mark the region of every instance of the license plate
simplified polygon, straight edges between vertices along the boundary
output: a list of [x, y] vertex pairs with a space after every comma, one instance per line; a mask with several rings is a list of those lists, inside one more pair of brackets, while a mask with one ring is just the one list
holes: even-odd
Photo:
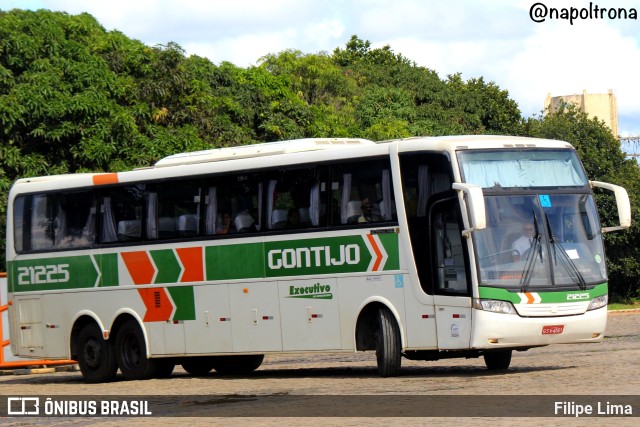
[[564, 325], [549, 325], [547, 326], [543, 326], [542, 330], [542, 334], [559, 334], [563, 333]]

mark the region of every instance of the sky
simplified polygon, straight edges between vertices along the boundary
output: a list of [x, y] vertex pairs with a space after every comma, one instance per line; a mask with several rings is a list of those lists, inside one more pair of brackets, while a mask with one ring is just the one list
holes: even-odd
[[554, 96], [613, 91], [617, 99], [620, 136], [640, 136], [640, 3], [636, 0], [451, 0], [447, 1], [425, 0], [133, 0], [0, 0], [0, 9], [46, 9], [76, 14], [87, 12], [96, 18], [107, 31], [115, 30], [151, 46], [178, 43], [187, 53], [205, 57], [216, 64], [227, 61], [241, 67], [255, 66], [264, 55], [294, 48], [305, 53], [332, 52], [337, 47], [343, 48], [353, 34], [370, 42], [373, 48], [389, 45], [391, 49], [422, 66], [435, 70], [441, 78], [460, 72], [464, 80], [481, 77], [508, 91], [511, 98], [517, 102], [524, 117], [541, 114], [547, 94]]

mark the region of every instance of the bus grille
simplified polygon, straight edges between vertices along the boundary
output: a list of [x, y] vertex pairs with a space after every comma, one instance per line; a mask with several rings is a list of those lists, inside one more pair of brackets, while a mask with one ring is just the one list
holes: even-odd
[[515, 304], [515, 307], [519, 315], [525, 317], [548, 317], [563, 316], [583, 314], [585, 313], [588, 307], [589, 303], [588, 301], [582, 301], [582, 302], [542, 304]]

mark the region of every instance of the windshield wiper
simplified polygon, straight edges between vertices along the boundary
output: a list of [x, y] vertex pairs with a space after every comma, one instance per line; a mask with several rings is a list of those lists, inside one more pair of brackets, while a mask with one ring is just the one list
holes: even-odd
[[563, 260], [567, 270], [570, 274], [573, 273], [572, 279], [578, 282], [578, 284], [581, 290], [585, 290], [587, 286], [583, 276], [580, 272], [576, 265], [573, 261], [569, 256], [567, 252], [562, 245], [558, 238], [554, 235], [550, 225], [549, 218], [545, 212], [545, 216], [549, 239], [552, 244], [554, 252], [554, 264], [558, 264], [557, 256], [558, 252], [557, 248], [553, 244], [557, 245], [560, 249], [561, 260]]
[[542, 246], [540, 241], [542, 236], [539, 231], [538, 222], [534, 211], [532, 211], [534, 228], [535, 228], [535, 234], [533, 244], [529, 251], [529, 252], [522, 275], [521, 282], [520, 280], [521, 291], [524, 292], [528, 291], [529, 284], [533, 275], [533, 268], [536, 261], [537, 255], [539, 255], [541, 264], [543, 263]]

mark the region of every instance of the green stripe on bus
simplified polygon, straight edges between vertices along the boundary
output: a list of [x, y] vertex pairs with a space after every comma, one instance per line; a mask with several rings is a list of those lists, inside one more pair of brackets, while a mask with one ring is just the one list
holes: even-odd
[[[594, 288], [587, 290], [555, 291], [537, 291], [533, 288], [529, 289], [528, 293], [537, 295], [540, 299], [539, 303], [560, 303], [584, 301], [589, 301], [596, 297], [607, 295], [608, 291], [608, 284], [604, 283], [595, 286]], [[481, 286], [479, 289], [479, 295], [481, 299], [489, 299], [509, 301], [515, 304], [522, 303], [522, 297], [523, 293], [518, 289], [510, 290], [505, 289]]]
[[[204, 247], [205, 279], [209, 281], [222, 280], [253, 279], [307, 275], [376, 272], [395, 270], [400, 268], [398, 238], [396, 232], [376, 235], [354, 235], [333, 237], [211, 246]], [[13, 292], [119, 286], [119, 253], [110, 253], [67, 257], [54, 257], [9, 262], [9, 286]], [[153, 284], [169, 284], [178, 283], [183, 269], [174, 249], [152, 249], [147, 251], [157, 270]]]
[[254, 243], [252, 244], [245, 244], [214, 246], [209, 246], [205, 248], [206, 280], [226, 280], [252, 278], [260, 278], [265, 277], [263, 258], [263, 247], [262, 243]]
[[118, 275], [118, 253], [112, 253], [110, 254], [97, 254], [93, 256], [100, 271], [101, 276], [99, 286], [101, 287], [118, 286], [119, 282]]
[[157, 270], [157, 274], [155, 280], [155, 284], [177, 283], [179, 279], [182, 269], [175, 255], [174, 251], [170, 249], [164, 250], [153, 250], [149, 251]]
[[169, 287], [167, 289], [176, 307], [176, 310], [173, 316], [172, 320], [177, 321], [192, 320], [196, 320], [194, 291], [193, 286], [175, 286]]
[[41, 259], [35, 259], [14, 261], [9, 263], [10, 278], [9, 289], [14, 292], [53, 290], [72, 288], [91, 288], [95, 286], [99, 275], [91, 256], [60, 257]]

